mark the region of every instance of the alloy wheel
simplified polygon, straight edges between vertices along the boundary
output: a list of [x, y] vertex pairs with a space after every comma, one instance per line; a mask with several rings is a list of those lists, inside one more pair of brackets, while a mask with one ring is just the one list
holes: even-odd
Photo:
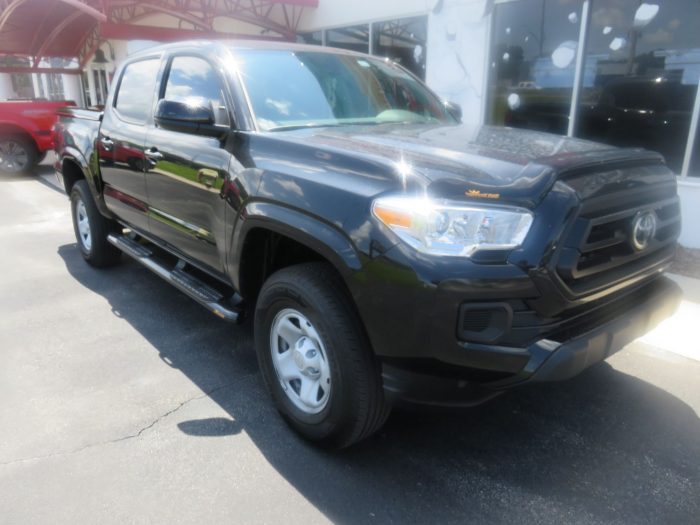
[[26, 168], [29, 162], [29, 154], [24, 146], [15, 140], [10, 139], [0, 141], [0, 170], [10, 173], [20, 173]]

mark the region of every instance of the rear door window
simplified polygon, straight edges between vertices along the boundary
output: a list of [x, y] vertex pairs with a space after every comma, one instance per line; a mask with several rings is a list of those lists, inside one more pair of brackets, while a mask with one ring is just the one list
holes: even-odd
[[155, 91], [160, 63], [160, 59], [148, 59], [128, 64], [124, 69], [118, 91], [115, 99], [114, 106], [120, 116], [127, 119], [144, 123], [148, 121], [151, 116], [153, 96]]

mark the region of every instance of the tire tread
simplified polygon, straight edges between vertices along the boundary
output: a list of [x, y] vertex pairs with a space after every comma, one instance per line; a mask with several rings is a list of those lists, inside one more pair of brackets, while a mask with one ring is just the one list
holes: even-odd
[[[121, 251], [106, 240], [113, 226], [112, 222], [103, 216], [98, 209], [86, 180], [82, 179], [77, 181], [73, 186], [71, 190], [71, 210], [76, 237], [81, 253], [86, 261], [91, 265], [95, 267], [100, 268], [111, 266], [117, 263], [121, 257]], [[92, 242], [92, 251], [88, 254], [83, 250], [81, 242], [78, 236], [75, 215], [74, 200], [78, 195], [85, 205], [90, 223]]]

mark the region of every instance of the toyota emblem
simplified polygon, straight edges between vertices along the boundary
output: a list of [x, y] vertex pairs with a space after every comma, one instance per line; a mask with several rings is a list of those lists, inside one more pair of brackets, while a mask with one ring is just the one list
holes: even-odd
[[632, 222], [632, 228], [631, 243], [633, 248], [637, 251], [641, 251], [647, 248], [649, 244], [656, 234], [657, 224], [657, 219], [656, 214], [652, 211], [644, 211], [636, 214]]

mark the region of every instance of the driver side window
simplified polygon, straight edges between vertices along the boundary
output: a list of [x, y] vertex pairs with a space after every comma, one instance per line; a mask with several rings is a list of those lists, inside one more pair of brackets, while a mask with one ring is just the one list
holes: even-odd
[[192, 56], [177, 56], [172, 59], [165, 90], [164, 98], [168, 100], [185, 101], [191, 97], [200, 97], [210, 100], [213, 108], [216, 124], [228, 126], [230, 122], [225, 100], [219, 77], [209, 62], [201, 58]]

